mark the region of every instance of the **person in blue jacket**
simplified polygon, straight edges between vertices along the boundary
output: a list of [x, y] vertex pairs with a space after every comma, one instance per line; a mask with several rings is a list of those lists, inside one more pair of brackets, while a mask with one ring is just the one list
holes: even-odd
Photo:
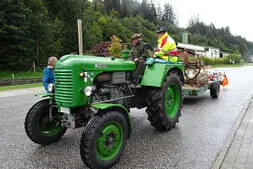
[[51, 93], [48, 90], [48, 85], [52, 83], [53, 85], [54, 83], [54, 76], [53, 72], [54, 64], [56, 63], [57, 59], [57, 58], [52, 56], [48, 58], [48, 66], [44, 68], [42, 83], [43, 81], [43, 85], [47, 93]]

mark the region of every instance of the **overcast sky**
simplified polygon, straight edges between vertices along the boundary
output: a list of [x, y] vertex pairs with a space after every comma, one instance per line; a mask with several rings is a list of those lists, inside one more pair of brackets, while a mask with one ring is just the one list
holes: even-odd
[[253, 42], [253, 20], [252, 16], [253, 6], [253, 0], [236, 0], [238, 1], [232, 0], [153, 0], [154, 3], [160, 3], [161, 7], [165, 2], [171, 3], [177, 15], [180, 28], [181, 27], [187, 27], [189, 20], [194, 16], [198, 15], [200, 20], [207, 24], [213, 23], [217, 28], [229, 26], [230, 30], [233, 35], [240, 35], [248, 40]]

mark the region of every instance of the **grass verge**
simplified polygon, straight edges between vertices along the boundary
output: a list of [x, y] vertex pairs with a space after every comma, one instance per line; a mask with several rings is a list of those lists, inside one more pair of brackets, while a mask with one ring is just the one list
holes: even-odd
[[34, 83], [32, 84], [28, 84], [18, 85], [4, 86], [0, 86], [0, 91], [8, 90], [21, 89], [27, 88], [40, 87], [41, 86], [42, 88], [42, 83]]
[[0, 72], [0, 80], [8, 79], [12, 79], [14, 75], [14, 78], [42, 78], [43, 74], [43, 72], [14, 72], [2, 71], [4, 72]]
[[249, 64], [244, 64], [247, 66], [253, 66], [253, 63], [247, 63]]
[[233, 67], [240, 67], [246, 65], [244, 64], [219, 64], [215, 65], [212, 65], [212, 68], [219, 68], [226, 67], [224, 68], [228, 67], [226, 68]]

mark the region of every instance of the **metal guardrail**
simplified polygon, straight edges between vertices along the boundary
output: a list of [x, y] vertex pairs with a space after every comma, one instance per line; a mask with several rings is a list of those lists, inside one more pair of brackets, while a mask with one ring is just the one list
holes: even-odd
[[0, 80], [0, 86], [6, 86], [13, 85], [28, 84], [41, 82], [42, 84], [42, 78], [20, 78], [16, 79], [12, 79]]

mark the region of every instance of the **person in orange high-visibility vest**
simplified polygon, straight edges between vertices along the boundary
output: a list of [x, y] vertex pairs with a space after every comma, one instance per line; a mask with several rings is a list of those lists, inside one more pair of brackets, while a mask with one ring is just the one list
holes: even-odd
[[[163, 26], [156, 31], [158, 39], [158, 44], [157, 49], [154, 54], [154, 57], [158, 57], [165, 60], [169, 60], [169, 55], [176, 56], [178, 55], [178, 50], [177, 52], [176, 44], [172, 37], [170, 37], [166, 30], [167, 29]], [[177, 57], [171, 57], [170, 61], [177, 61]]]
[[222, 82], [222, 87], [226, 87], [224, 86], [228, 85], [228, 79], [226, 75], [224, 75], [224, 78]]

